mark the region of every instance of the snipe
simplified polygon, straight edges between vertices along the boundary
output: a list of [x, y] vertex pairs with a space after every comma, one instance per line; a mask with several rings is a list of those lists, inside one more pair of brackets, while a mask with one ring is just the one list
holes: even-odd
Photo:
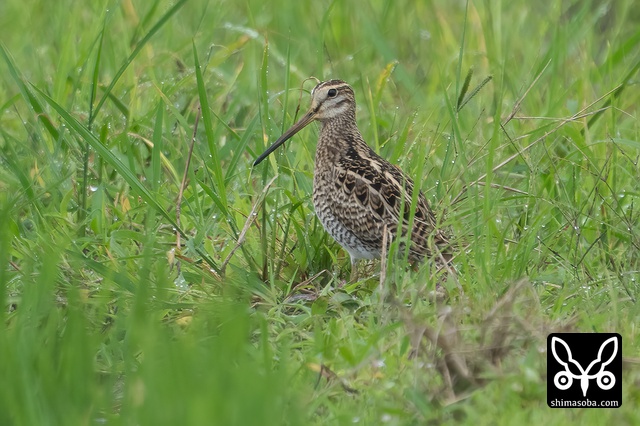
[[416, 263], [426, 257], [433, 258], [440, 268], [451, 260], [446, 235], [436, 227], [435, 216], [423, 194], [419, 192], [412, 226], [409, 230], [410, 216], [409, 212], [415, 184], [404, 172], [375, 153], [365, 142], [356, 124], [356, 106], [354, 90], [342, 80], [330, 80], [319, 84], [312, 90], [310, 110], [261, 155], [254, 162], [255, 167], [277, 148], [314, 120], [320, 121], [321, 125], [315, 160], [313, 199], [316, 214], [326, 230], [349, 254], [351, 259], [351, 280], [355, 278], [356, 260], [381, 258], [385, 229], [388, 233], [386, 241], [390, 243], [400, 230], [400, 235], [410, 241], [409, 260]]

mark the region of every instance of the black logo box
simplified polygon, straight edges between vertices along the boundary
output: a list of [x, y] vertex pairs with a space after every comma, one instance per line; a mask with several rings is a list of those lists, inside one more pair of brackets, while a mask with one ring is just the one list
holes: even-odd
[[616, 408], [622, 405], [622, 340], [620, 335], [616, 333], [551, 333], [547, 339], [547, 404], [553, 408], [585, 407], [598, 408]]

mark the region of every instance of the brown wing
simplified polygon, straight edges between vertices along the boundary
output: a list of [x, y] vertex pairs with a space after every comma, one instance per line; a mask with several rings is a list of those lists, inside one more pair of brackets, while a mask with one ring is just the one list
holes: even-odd
[[[403, 236], [408, 235], [409, 228], [410, 208], [414, 186], [412, 180], [397, 168], [371, 151], [369, 158], [355, 158], [343, 159], [334, 170], [334, 182], [336, 182], [336, 196], [341, 200], [333, 205], [340, 205], [344, 210], [337, 215], [341, 218], [344, 226], [360, 238], [378, 247], [382, 247], [384, 225], [395, 236], [399, 227]], [[418, 197], [411, 235], [410, 259], [418, 261], [432, 252], [428, 247], [430, 237], [435, 239], [436, 244], [442, 244], [446, 240], [441, 232], [435, 232], [435, 217], [422, 193]]]

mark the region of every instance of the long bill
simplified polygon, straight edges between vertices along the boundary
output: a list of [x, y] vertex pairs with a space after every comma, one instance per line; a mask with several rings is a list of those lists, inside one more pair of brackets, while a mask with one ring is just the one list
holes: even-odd
[[254, 161], [253, 166], [257, 166], [261, 162], [281, 145], [314, 120], [316, 114], [312, 111], [309, 111], [297, 122], [293, 125], [284, 133], [262, 154]]

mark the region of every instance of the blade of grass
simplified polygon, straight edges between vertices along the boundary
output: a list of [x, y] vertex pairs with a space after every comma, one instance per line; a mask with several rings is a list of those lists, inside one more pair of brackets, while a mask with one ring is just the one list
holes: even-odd
[[163, 148], [163, 140], [162, 136], [163, 122], [163, 103], [159, 101], [156, 113], [156, 117], [154, 126], [152, 154], [151, 159], [151, 174], [150, 178], [151, 182], [151, 186], [153, 190], [157, 190], [160, 184], [161, 170], [161, 155]]
[[[194, 41], [193, 46], [193, 52], [197, 83], [199, 100], [201, 108], [202, 120], [205, 128], [205, 132], [211, 160], [211, 167], [213, 171], [213, 181], [214, 187], [223, 206], [227, 206], [227, 200], [224, 176], [218, 154], [218, 148], [215, 141], [212, 124], [211, 109], [210, 109], [201, 67], [199, 61], [196, 47]], [[222, 212], [228, 215], [226, 207]]]
[[[185, 239], [189, 239], [187, 234], [179, 227], [175, 220], [161, 204], [155, 199], [151, 193], [138, 179], [134, 172], [128, 167], [102, 143], [99, 139], [55, 101], [39, 89], [34, 87], [34, 88], [61, 117], [67, 123], [68, 127], [74, 131], [87, 143], [109, 164], [116, 170], [131, 187], [133, 191], [143, 199], [148, 204], [163, 216]], [[200, 248], [195, 249], [213, 269], [219, 272], [217, 264]]]
[[132, 188], [137, 193], [149, 204], [163, 214], [172, 225], [176, 225], [173, 219], [168, 213], [153, 197], [146, 187], [140, 183], [136, 175], [115, 155], [105, 146], [100, 142], [98, 138], [61, 106], [39, 89], [35, 87], [34, 88], [46, 101], [62, 118], [72, 130], [79, 134], [82, 139], [87, 143], [106, 161], [119, 173]]
[[150, 39], [164, 26], [174, 14], [183, 7], [187, 0], [179, 0], [172, 8], [167, 11], [140, 41], [121, 67], [116, 73], [110, 84], [106, 89], [102, 97], [96, 106], [92, 117], [90, 117], [89, 125], [91, 125], [100, 110], [116, 84], [125, 71], [137, 56]]
[[[464, 53], [467, 25], [468, 20], [469, 4], [469, 0], [467, 0], [465, 6], [464, 22], [462, 28], [462, 32], [460, 44], [459, 54], [456, 72], [456, 94], [460, 97], [458, 103], [459, 104], [466, 89], [461, 91], [460, 85], [461, 83], [461, 72]], [[472, 71], [470, 69], [467, 79], [463, 85], [468, 85]]]
[[254, 126], [255, 127], [259, 120], [259, 115], [256, 115], [249, 123], [246, 128], [240, 140], [237, 144], [237, 146], [231, 159], [228, 164], [227, 171], [225, 178], [225, 183], [230, 182], [236, 171], [239, 162], [241, 157], [245, 154], [247, 146], [249, 141], [253, 135]]
[[23, 97], [31, 107], [36, 117], [41, 121], [45, 128], [54, 140], [58, 140], [60, 136], [58, 129], [53, 124], [51, 120], [38, 100], [29, 89], [16, 67], [12, 58], [4, 44], [0, 43], [0, 51], [9, 69], [10, 74], [16, 83]]
[[287, 112], [289, 93], [290, 68], [291, 66], [291, 39], [289, 33], [289, 37], [287, 45], [286, 58], [285, 68], [283, 102], [282, 111], [283, 109], [283, 118], [281, 128], [281, 133], [284, 133], [286, 129], [285, 126], [286, 121], [285, 119]]
[[[267, 77], [269, 50], [269, 45], [267, 40], [265, 40], [261, 64], [260, 83], [260, 89], [259, 94], [260, 98], [259, 107], [259, 116], [261, 119], [263, 142], [267, 142], [267, 130], [266, 126], [269, 118], [267, 88]], [[268, 216], [266, 206], [267, 196], [262, 200], [261, 213], [261, 248], [263, 264], [262, 265], [262, 279], [266, 279], [268, 275], [269, 244], [268, 233]], [[268, 168], [262, 166], [262, 181], [266, 183]], [[275, 204], [274, 208], [277, 212], [278, 206], [278, 198], [275, 198]], [[272, 154], [270, 163], [275, 165], [276, 160]]]
[[[102, 28], [98, 36], [97, 45], [98, 46], [95, 59], [92, 76], [90, 88], [89, 111], [89, 123], [93, 122], [91, 118], [94, 116], [94, 111], [93, 109], [95, 100], [97, 96], [97, 91], [99, 83], [99, 72], [101, 61], [104, 36], [105, 29], [107, 20], [109, 15], [106, 14], [102, 24]], [[91, 129], [91, 126], [88, 127]]]
[[[104, 18], [102, 28], [97, 39], [97, 49], [96, 56], [93, 68], [92, 78], [90, 88], [89, 111], [89, 123], [88, 130], [91, 131], [91, 126], [93, 114], [93, 108], [97, 92], [99, 77], [99, 72], [102, 54], [102, 50], [104, 37], [104, 33], [109, 13], [107, 13]], [[87, 211], [87, 199], [88, 193], [87, 189], [89, 184], [88, 179], [90, 150], [89, 146], [86, 142], [81, 148], [83, 151], [82, 176], [82, 186], [78, 192], [80, 197], [79, 204], [80, 207], [77, 213], [79, 223], [84, 223]], [[84, 237], [86, 228], [87, 227], [81, 226], [78, 229], [80, 237]]]
[[[609, 98], [603, 105], [600, 110], [593, 115], [589, 120], [586, 127], [587, 128], [591, 127], [600, 117], [604, 112], [606, 110], [611, 106], [613, 101], [620, 97], [632, 78], [637, 72], [640, 68], [640, 60], [637, 60], [633, 67], [629, 71], [622, 80], [622, 81], [618, 88], [613, 92]], [[584, 128], [580, 133], [584, 134], [585, 130]]]

